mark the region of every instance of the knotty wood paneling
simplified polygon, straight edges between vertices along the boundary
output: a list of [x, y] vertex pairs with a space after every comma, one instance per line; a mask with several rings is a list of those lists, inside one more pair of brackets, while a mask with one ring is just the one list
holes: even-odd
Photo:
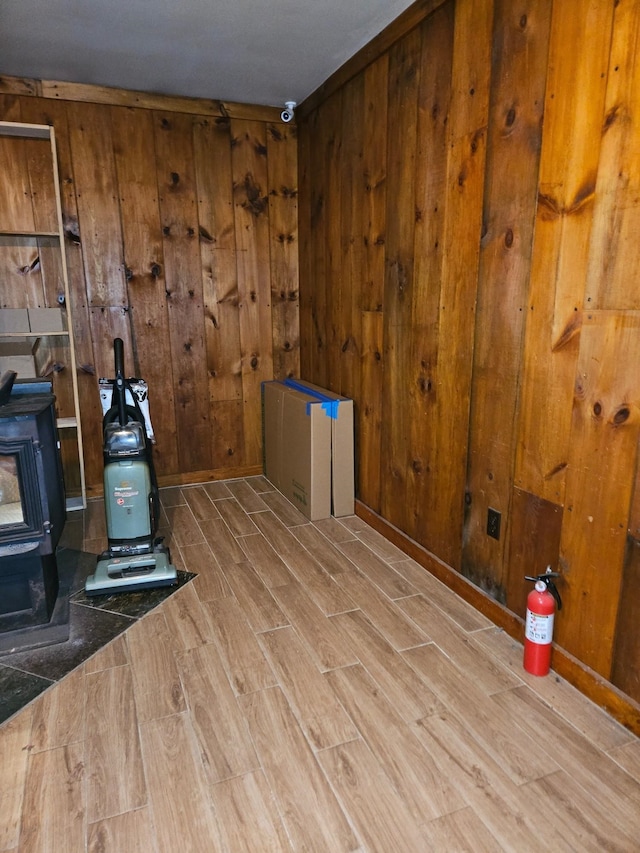
[[[303, 377], [354, 397], [357, 416], [357, 491], [363, 507], [476, 584], [522, 620], [529, 586], [523, 575], [557, 568], [565, 607], [556, 619], [558, 645], [584, 664], [640, 699], [637, 681], [623, 675], [640, 667], [637, 620], [631, 603], [640, 593], [633, 543], [638, 524], [630, 520], [640, 430], [640, 388], [637, 381], [639, 180], [638, 61], [636, 50], [640, 8], [631, 2], [530, 0], [517, 7], [502, 0], [419, 4], [316, 91], [299, 109], [302, 250], [301, 313]], [[360, 375], [354, 377], [348, 332], [357, 307], [361, 310]], [[486, 533], [489, 506], [502, 513], [498, 540]], [[354, 240], [353, 203], [360, 198], [363, 244]], [[365, 194], [359, 195], [358, 169], [365, 175]]]
[[638, 144], [640, 131], [640, 56], [637, 49], [638, 37], [638, 10], [632, 2], [616, 4], [615, 10], [602, 136], [602, 141], [595, 195], [593, 236], [590, 249], [590, 262], [587, 281], [587, 303], [593, 307], [619, 310], [640, 309], [640, 287], [629, 288], [629, 269], [638, 269], [640, 254], [638, 235], [640, 224], [640, 150]]
[[[156, 353], [169, 353], [170, 372], [153, 379], [151, 406], [167, 405], [158, 430], [159, 472], [169, 483], [216, 477], [260, 464], [259, 381], [301, 367], [303, 377], [355, 398], [358, 496], [365, 506], [440, 560], [506, 603], [512, 626], [524, 616], [525, 574], [558, 567], [565, 605], [556, 622], [564, 670], [570, 655], [640, 700], [638, 683], [623, 674], [640, 668], [637, 620], [632, 605], [640, 593], [633, 546], [638, 525], [632, 512], [639, 431], [637, 260], [639, 145], [637, 38], [640, 10], [631, 0], [527, 0], [517, 9], [503, 0], [420, 0], [297, 109], [297, 137], [266, 108], [227, 109], [220, 103], [169, 99], [0, 78], [0, 115], [13, 120], [52, 120], [57, 129], [90, 484], [99, 484], [102, 468], [95, 377], [110, 366], [109, 337], [119, 329], [134, 352], [132, 369], [162, 372]], [[486, 511], [491, 505], [503, 514], [499, 541], [486, 536]], [[123, 164], [129, 150], [142, 171], [139, 201], [131, 201], [132, 165]], [[249, 575], [230, 576], [247, 600], [261, 601]], [[125, 114], [146, 138], [134, 140], [121, 125]], [[162, 117], [175, 129], [171, 145], [163, 145]], [[152, 116], [154, 152], [144, 132]], [[295, 282], [300, 275], [299, 318]]]
[[251, 405], [251, 401], [260, 401], [260, 382], [273, 376], [273, 343], [271, 331], [271, 295], [268, 184], [266, 128], [262, 123], [235, 120], [232, 124], [232, 166], [236, 244], [238, 251], [238, 287], [241, 365], [243, 385], [243, 424], [246, 462], [255, 466], [262, 460], [261, 411], [259, 405]]
[[[56, 132], [76, 349], [88, 493], [102, 490], [101, 412], [96, 379], [113, 375], [113, 337], [125, 340], [125, 373], [146, 378], [156, 442], [154, 457], [160, 483], [192, 482], [257, 472], [261, 464], [260, 381], [299, 373], [298, 247], [297, 242], [297, 145], [295, 126], [280, 125], [276, 108], [154, 95], [47, 81], [24, 81], [1, 77], [0, 82], [0, 119], [53, 124]], [[2, 276], [0, 304], [12, 308], [15, 287], [29, 288], [34, 306], [55, 294], [55, 275], [43, 245], [41, 263], [34, 265], [34, 247], [0, 248], [0, 268], [25, 271]], [[0, 206], [14, 212], [16, 227], [33, 227], [31, 205], [19, 204], [10, 184], [3, 182]], [[14, 156], [32, 158], [31, 169], [37, 171], [37, 160], [27, 146]]]
[[157, 464], [168, 472], [176, 472], [178, 468], [173, 368], [169, 344], [170, 340], [161, 224], [159, 216], [153, 117], [152, 112], [119, 107], [110, 109], [115, 155], [123, 235], [123, 249], [131, 334], [131, 348], [128, 352], [128, 367], [133, 374], [144, 378], [151, 389], [163, 388], [164, 406], [154, 406], [152, 420], [154, 431], [166, 438], [156, 446]]
[[495, 2], [493, 53], [483, 221], [479, 266], [467, 475], [468, 510], [466, 514], [462, 565], [464, 574], [504, 602], [506, 561], [503, 552], [508, 539], [506, 529], [499, 540], [485, 535], [489, 506], [498, 510], [509, 520], [512, 472], [516, 441], [515, 416], [517, 406], [536, 198], [551, 0], [533, 0], [515, 8], [511, 2]]
[[451, 94], [451, 73], [453, 54], [453, 4], [446, 4], [434, 14], [428, 25], [422, 28], [422, 58], [418, 106], [414, 251], [414, 285], [412, 293], [410, 328], [411, 347], [408, 407], [410, 442], [407, 478], [408, 532], [415, 538], [422, 536], [426, 542], [432, 542], [438, 528], [437, 522], [425, 525], [424, 507], [433, 505], [439, 490], [438, 479], [432, 475], [438, 470], [435, 437], [435, 409], [438, 397], [438, 339], [444, 217], [446, 209], [447, 127]]
[[186, 115], [156, 112], [154, 116], [154, 140], [159, 163], [157, 174], [164, 260], [170, 348], [166, 354], [173, 373], [172, 381], [176, 399], [176, 426], [178, 438], [178, 454], [180, 469], [190, 471], [205, 470], [211, 467], [211, 430], [204, 334], [204, 302], [202, 268], [200, 252], [192, 118]]
[[298, 185], [295, 179], [297, 160], [297, 139], [294, 125], [268, 124], [267, 129], [269, 219], [274, 373], [279, 377], [298, 375], [300, 342], [299, 321], [298, 242]]
[[[413, 252], [415, 217], [414, 205], [417, 138], [417, 103], [420, 78], [421, 43], [420, 30], [416, 28], [391, 48], [389, 55], [387, 157], [387, 182], [392, 191], [387, 193], [386, 228], [386, 263], [383, 298], [384, 338], [383, 348], [385, 400], [387, 411], [382, 420], [381, 453], [383, 488], [381, 494], [382, 514], [393, 523], [402, 523], [405, 511], [404, 499], [410, 454], [409, 443], [410, 435], [407, 405], [409, 394], [411, 343], [411, 311], [413, 288]], [[406, 199], [408, 203], [398, 204], [399, 199]]]
[[629, 511], [635, 478], [635, 466], [631, 464], [637, 449], [640, 408], [634, 401], [640, 400], [640, 377], [637, 370], [629, 370], [629, 363], [637, 364], [640, 357], [640, 319], [637, 314], [604, 311], [585, 314], [581, 337], [581, 344], [572, 415], [572, 434], [567, 473], [567, 502], [560, 543], [560, 565], [563, 575], [566, 605], [571, 616], [569, 620], [558, 620], [557, 639], [598, 672], [610, 674], [616, 621], [620, 596]]
[[343, 224], [343, 235], [341, 241], [340, 267], [341, 271], [339, 303], [334, 303], [337, 347], [333, 351], [339, 353], [340, 385], [346, 389], [345, 395], [354, 398], [360, 398], [360, 356], [362, 347], [361, 330], [361, 313], [359, 303], [359, 278], [363, 264], [364, 241], [363, 222], [363, 203], [365, 191], [365, 181], [362, 168], [363, 155], [364, 111], [364, 79], [359, 75], [347, 85], [343, 94], [341, 177], [341, 220]]
[[[606, 86], [606, 72], [612, 25], [611, 5], [586, 1], [571, 7], [554, 1], [550, 35], [547, 88], [545, 97], [544, 128], [538, 184], [538, 200], [526, 326], [515, 481], [518, 487], [553, 502], [564, 503], [567, 456], [570, 439], [571, 402], [578, 354], [590, 229]], [[584, 50], [566, 50], [567, 39], [584, 44]]]
[[434, 509], [430, 547], [456, 569], [460, 568], [470, 399], [471, 393], [474, 321], [479, 247], [478, 236], [481, 229], [489, 88], [490, 31], [491, 17], [490, 4], [464, 4], [454, 21], [451, 102], [448, 118], [448, 150], [443, 228], [438, 341], [438, 375], [433, 436], [436, 458], [432, 497]]

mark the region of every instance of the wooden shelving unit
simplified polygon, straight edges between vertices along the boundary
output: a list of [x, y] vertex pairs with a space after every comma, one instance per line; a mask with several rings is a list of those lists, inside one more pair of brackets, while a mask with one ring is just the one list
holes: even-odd
[[0, 190], [0, 309], [58, 308], [61, 313], [63, 329], [31, 328], [3, 329], [0, 339], [39, 339], [39, 359], [52, 375], [58, 410], [57, 423], [61, 442], [68, 511], [86, 507], [86, 490], [75, 349], [65, 248], [55, 132], [52, 126], [0, 121], [0, 147], [6, 138], [12, 138], [5, 149], [0, 148], [0, 160], [3, 185]]

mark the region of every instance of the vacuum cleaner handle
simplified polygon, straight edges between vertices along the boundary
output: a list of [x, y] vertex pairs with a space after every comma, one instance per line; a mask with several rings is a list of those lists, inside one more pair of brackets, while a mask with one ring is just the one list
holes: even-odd
[[124, 344], [122, 338], [114, 338], [114, 354], [115, 370], [116, 376], [120, 372], [124, 377]]
[[118, 411], [118, 418], [120, 426], [123, 427], [127, 425], [126, 389], [124, 375], [124, 345], [122, 339], [116, 338], [114, 342], [115, 380], [114, 382], [113, 393]]

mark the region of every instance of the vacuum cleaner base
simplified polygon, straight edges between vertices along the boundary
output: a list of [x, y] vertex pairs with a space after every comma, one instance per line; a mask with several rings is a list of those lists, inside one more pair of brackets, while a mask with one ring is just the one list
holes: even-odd
[[166, 550], [124, 557], [107, 557], [98, 560], [95, 573], [87, 578], [85, 584], [85, 594], [89, 596], [122, 592], [128, 592], [177, 584], [177, 570], [170, 562], [170, 557]]

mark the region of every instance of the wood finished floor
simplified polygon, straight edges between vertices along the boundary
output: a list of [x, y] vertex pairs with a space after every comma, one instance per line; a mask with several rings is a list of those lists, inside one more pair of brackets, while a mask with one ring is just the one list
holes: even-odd
[[[135, 853], [337, 851], [640, 851], [640, 741], [553, 673], [542, 680], [527, 675], [521, 668], [522, 648], [356, 517], [310, 523], [260, 477], [162, 491], [166, 528], [175, 564], [198, 577], [0, 727], [0, 851]], [[85, 549], [97, 553], [105, 546], [102, 502], [92, 502], [85, 514]]]

